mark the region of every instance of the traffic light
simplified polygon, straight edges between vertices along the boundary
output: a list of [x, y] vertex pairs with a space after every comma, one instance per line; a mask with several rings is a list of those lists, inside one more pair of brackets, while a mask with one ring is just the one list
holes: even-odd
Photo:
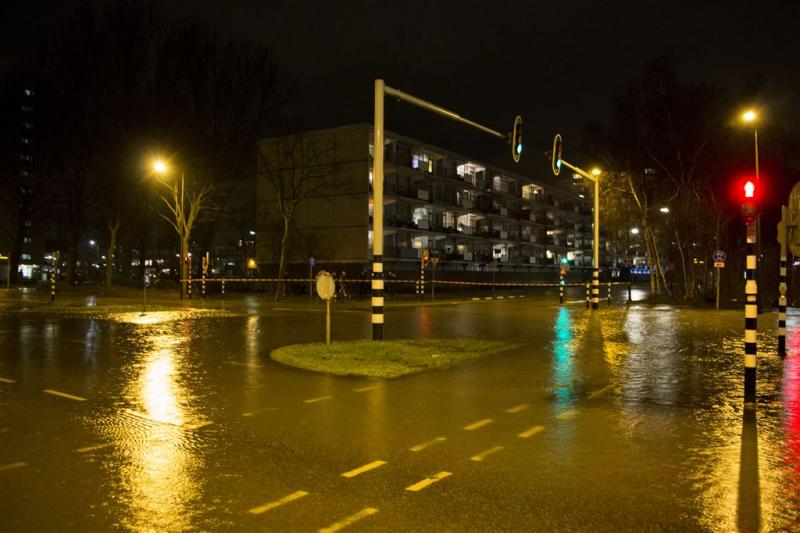
[[512, 147], [512, 157], [515, 162], [519, 162], [523, 149], [523, 129], [521, 116], [516, 116], [513, 126], [511, 143]]
[[561, 163], [563, 148], [563, 141], [561, 136], [558, 133], [554, 138], [552, 154], [552, 159], [551, 164], [554, 175], [559, 175], [561, 167]]
[[755, 182], [751, 180], [747, 180], [742, 186], [742, 190], [743, 194], [741, 206], [741, 212], [743, 217], [747, 223], [751, 223], [759, 213], [759, 204], [757, 196], [757, 190]]

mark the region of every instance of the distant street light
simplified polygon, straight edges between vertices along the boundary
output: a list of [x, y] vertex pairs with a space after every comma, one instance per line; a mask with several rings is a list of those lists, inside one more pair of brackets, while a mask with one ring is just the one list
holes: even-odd
[[670, 213], [670, 211], [669, 207], [665, 206], [666, 207], [662, 207], [658, 210], [662, 213], [666, 214]]
[[635, 227], [633, 228], [631, 228], [630, 233], [633, 235], [638, 235], [639, 233], [639, 229]]

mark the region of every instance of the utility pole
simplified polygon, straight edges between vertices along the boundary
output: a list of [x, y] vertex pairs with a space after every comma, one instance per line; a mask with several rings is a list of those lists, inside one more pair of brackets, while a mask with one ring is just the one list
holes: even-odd
[[593, 182], [594, 189], [593, 208], [593, 263], [591, 293], [592, 299], [592, 309], [596, 311], [599, 307], [599, 295], [600, 291], [599, 282], [600, 239], [599, 234], [599, 198], [600, 194], [599, 181], [602, 171], [597, 168], [593, 168], [590, 173], [563, 160], [562, 155], [564, 143], [560, 134], [557, 134], [554, 139], [552, 158], [552, 169], [555, 175], [558, 175], [562, 166], [565, 166], [581, 176]]
[[[385, 149], [384, 128], [384, 100], [387, 95], [477, 129], [498, 138], [506, 140], [507, 136], [497, 131], [465, 118], [440, 106], [387, 86], [383, 79], [375, 79], [374, 84], [374, 109], [373, 138], [374, 148], [373, 167], [373, 247], [372, 292], [372, 340], [383, 340], [384, 310], [383, 242], [384, 233], [383, 226], [384, 200], [383, 196], [384, 182], [384, 153]], [[522, 151], [522, 119], [516, 116], [512, 133], [512, 155], [517, 162]]]

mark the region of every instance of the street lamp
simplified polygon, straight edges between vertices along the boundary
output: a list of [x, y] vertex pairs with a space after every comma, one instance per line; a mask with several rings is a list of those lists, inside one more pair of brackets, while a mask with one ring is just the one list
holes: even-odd
[[[756, 186], [760, 180], [759, 167], [758, 132], [757, 125], [759, 118], [757, 111], [753, 109], [748, 109], [741, 114], [741, 119], [744, 123], [753, 125], [754, 139], [755, 172]], [[760, 216], [760, 212], [756, 217], [755, 221], [756, 251], [757, 262], [761, 260]], [[758, 307], [758, 312], [761, 313], [761, 297], [759, 294]], [[757, 269], [758, 280], [760, 283], [761, 268]]]
[[589, 172], [571, 164], [562, 158], [564, 142], [560, 134], [557, 134], [554, 139], [552, 155], [552, 169], [555, 175], [559, 175], [562, 166], [587, 179], [591, 180], [594, 184], [593, 213], [593, 260], [592, 283], [592, 309], [599, 309], [599, 251], [600, 247], [599, 238], [599, 198], [600, 192], [599, 183], [602, 170], [596, 167], [592, 168]]
[[670, 213], [670, 209], [668, 206], [664, 206], [659, 209], [660, 212], [664, 214], [668, 214]]
[[758, 139], [757, 123], [759, 118], [757, 112], [751, 109], [744, 112], [741, 116], [741, 120], [745, 123], [753, 125], [754, 137], [755, 165], [755, 169], [756, 181], [759, 182], [759, 162]]
[[[184, 233], [185, 214], [184, 207], [184, 174], [182, 171], [180, 182], [180, 195], [178, 195], [176, 190], [170, 187], [176, 205], [175, 206], [176, 223], [175, 228], [179, 234], [180, 246], [179, 271], [181, 280], [187, 279], [188, 268], [188, 243], [185, 242]], [[169, 173], [170, 169], [169, 165], [163, 159], [155, 159], [152, 164], [152, 171], [161, 178]], [[181, 281], [181, 298], [185, 297], [186, 289], [185, 281]]]

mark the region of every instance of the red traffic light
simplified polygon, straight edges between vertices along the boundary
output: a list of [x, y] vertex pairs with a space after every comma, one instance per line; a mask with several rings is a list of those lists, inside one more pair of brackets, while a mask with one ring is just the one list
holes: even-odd
[[759, 201], [756, 195], [757, 191], [756, 184], [753, 180], [748, 179], [743, 183], [741, 184], [743, 196], [741, 202], [741, 213], [743, 217], [748, 224], [752, 222], [758, 215], [760, 211]]
[[753, 181], [747, 180], [743, 186], [744, 192], [744, 198], [755, 198], [755, 184]]

